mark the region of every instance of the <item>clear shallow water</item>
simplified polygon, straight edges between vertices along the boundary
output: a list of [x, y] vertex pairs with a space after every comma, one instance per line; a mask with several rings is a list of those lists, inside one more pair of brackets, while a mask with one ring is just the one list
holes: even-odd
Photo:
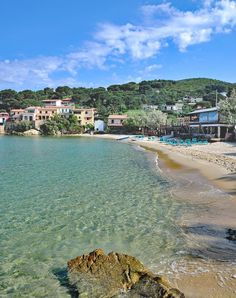
[[67, 290], [60, 282], [61, 275], [66, 266], [68, 260], [83, 253], [102, 247], [106, 252], [113, 251], [123, 252], [136, 256], [152, 269], [158, 268], [165, 271], [165, 267], [173, 260], [184, 246], [183, 233], [176, 223], [185, 207], [176, 202], [167, 191], [169, 182], [162, 177], [155, 167], [154, 156], [127, 144], [107, 140], [79, 138], [32, 138], [10, 137], [0, 137], [0, 277], [0, 297], [69, 297]]

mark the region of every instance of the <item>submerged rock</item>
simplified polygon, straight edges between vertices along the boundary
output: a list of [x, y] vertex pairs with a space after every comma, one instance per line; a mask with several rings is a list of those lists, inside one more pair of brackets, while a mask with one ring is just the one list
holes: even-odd
[[140, 262], [134, 257], [123, 254], [112, 252], [106, 255], [102, 249], [97, 249], [89, 254], [80, 256], [68, 262], [69, 278], [71, 284], [76, 287], [79, 297], [91, 297], [96, 298], [101, 297], [105, 298], [114, 297], [150, 297], [183, 298], [184, 296], [179, 290], [171, 288], [168, 282], [161, 277], [153, 274]]
[[227, 239], [231, 241], [236, 241], [236, 230], [230, 229], [228, 229], [227, 232], [226, 240]]

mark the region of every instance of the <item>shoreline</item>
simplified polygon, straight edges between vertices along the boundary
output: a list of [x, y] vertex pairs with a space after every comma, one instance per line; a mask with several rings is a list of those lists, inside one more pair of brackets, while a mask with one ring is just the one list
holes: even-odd
[[[181, 169], [185, 169], [186, 171], [193, 170], [199, 171], [209, 182], [218, 187], [236, 199], [236, 142], [235, 145], [235, 159], [228, 157], [224, 158], [219, 158], [220, 154], [214, 154], [214, 152], [209, 153], [198, 150], [192, 150], [192, 148], [179, 148], [157, 142], [141, 140], [134, 141], [128, 140], [123, 141], [136, 145], [140, 146], [146, 150], [149, 150], [157, 153], [159, 161], [164, 160], [165, 170], [169, 171], [173, 170], [177, 168]], [[116, 140], [120, 138], [127, 136], [125, 135], [114, 135], [110, 134], [96, 135], [91, 135], [83, 134], [82, 137], [98, 138]], [[228, 165], [226, 168], [224, 164]], [[226, 159], [227, 163], [223, 160]], [[205, 145], [199, 145], [202, 146], [207, 146]]]
[[236, 199], [236, 191], [235, 187], [236, 183], [236, 174], [219, 165], [209, 161], [194, 157], [190, 155], [175, 151], [165, 147], [165, 145], [159, 144], [153, 144], [146, 142], [138, 141], [138, 144], [145, 149], [153, 151], [157, 153], [159, 160], [164, 160], [164, 164], [165, 170], [170, 172], [171, 170], [180, 169], [187, 171], [195, 170], [199, 172], [203, 176], [212, 184], [217, 187], [221, 189], [231, 196]]

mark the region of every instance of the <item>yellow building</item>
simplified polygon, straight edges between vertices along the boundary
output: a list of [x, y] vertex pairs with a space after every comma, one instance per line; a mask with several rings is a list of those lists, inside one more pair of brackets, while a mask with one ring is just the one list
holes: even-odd
[[96, 111], [96, 109], [92, 108], [82, 108], [80, 109], [74, 109], [73, 112], [74, 114], [77, 118], [80, 125], [84, 126], [89, 124], [94, 125], [94, 119]]

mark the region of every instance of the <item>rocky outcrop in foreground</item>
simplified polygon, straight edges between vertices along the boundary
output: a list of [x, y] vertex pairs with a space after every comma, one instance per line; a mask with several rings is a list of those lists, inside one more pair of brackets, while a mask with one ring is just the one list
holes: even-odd
[[116, 297], [122, 297], [122, 296], [135, 298], [142, 297], [151, 297], [155, 298], [159, 297], [172, 298], [184, 298], [184, 295], [179, 290], [171, 288], [168, 282], [161, 277], [153, 274], [140, 262], [134, 257], [123, 254], [112, 252], [106, 255], [102, 249], [97, 249], [89, 254], [80, 256], [68, 262], [69, 279], [72, 286], [76, 288], [80, 297], [91, 297], [96, 298], [101, 297], [105, 298]]

